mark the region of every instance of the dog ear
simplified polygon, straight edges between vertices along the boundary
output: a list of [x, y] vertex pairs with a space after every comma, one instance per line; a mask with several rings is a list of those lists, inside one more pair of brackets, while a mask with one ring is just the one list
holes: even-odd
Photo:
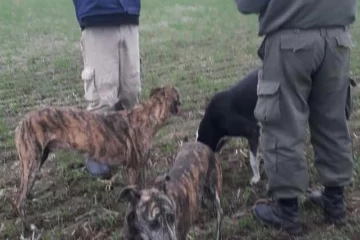
[[170, 111], [171, 113], [176, 115], [180, 113], [180, 108], [179, 110], [180, 103], [176, 101], [175, 102], [174, 101], [170, 107]]
[[171, 113], [176, 115], [180, 114], [180, 106], [182, 105], [182, 101], [181, 98], [180, 93], [177, 89], [176, 87], [172, 87], [173, 89], [173, 93], [171, 94], [175, 95], [172, 97], [174, 98], [172, 103], [170, 107], [170, 111]]
[[170, 180], [170, 176], [166, 173], [161, 175], [160, 175], [156, 177], [155, 182], [155, 183], [159, 188], [160, 186], [160, 190], [164, 192], [166, 195], [167, 191], [166, 186], [166, 182]]
[[127, 186], [122, 189], [119, 196], [119, 200], [124, 200], [131, 203], [132, 205], [136, 205], [139, 202], [141, 195], [137, 186]]
[[163, 183], [162, 184], [162, 189], [165, 194], [167, 194], [166, 184], [168, 180], [169, 181], [170, 180], [170, 176], [167, 174], [165, 174]]

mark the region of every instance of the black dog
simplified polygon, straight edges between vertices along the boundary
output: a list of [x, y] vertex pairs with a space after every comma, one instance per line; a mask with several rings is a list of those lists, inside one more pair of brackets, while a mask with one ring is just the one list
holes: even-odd
[[196, 140], [208, 145], [214, 152], [219, 152], [226, 142], [223, 138], [226, 137], [244, 137], [247, 139], [249, 146], [250, 164], [253, 172], [253, 176], [249, 184], [257, 184], [260, 180], [258, 153], [258, 142], [260, 131], [260, 127], [254, 115], [254, 111], [257, 100], [257, 88], [259, 67], [251, 72], [237, 84], [229, 89], [215, 94], [210, 101], [196, 133]]

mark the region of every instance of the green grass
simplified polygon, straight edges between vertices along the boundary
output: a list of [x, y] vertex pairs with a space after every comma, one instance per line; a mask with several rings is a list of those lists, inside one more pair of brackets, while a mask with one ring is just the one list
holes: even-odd
[[[178, 142], [186, 138], [194, 139], [197, 126], [207, 101], [212, 94], [233, 84], [259, 63], [256, 52], [261, 40], [257, 35], [257, 16], [243, 16], [238, 13], [233, 1], [203, 0], [191, 1], [149, 0], [142, 2], [140, 34], [140, 44], [144, 75], [142, 97], [146, 98], [151, 87], [170, 82], [179, 88], [183, 97], [185, 118], [161, 130], [155, 139], [152, 160], [148, 176], [152, 177], [166, 169], [177, 149]], [[20, 224], [11, 214], [10, 206], [5, 200], [5, 196], [13, 196], [19, 184], [18, 162], [13, 140], [13, 130], [16, 124], [26, 112], [44, 105], [59, 105], [84, 106], [82, 82], [80, 78], [82, 62], [79, 46], [80, 30], [76, 21], [72, 2], [68, 0], [49, 1], [45, 0], [3, 0], [0, 9], [0, 205], [0, 239], [20, 239]], [[56, 159], [46, 162], [32, 192], [32, 200], [28, 201], [27, 212], [34, 223], [41, 227], [41, 239], [120, 239], [121, 229], [125, 206], [116, 199], [122, 186], [122, 177], [113, 191], [107, 192], [104, 185], [90, 177], [81, 166], [84, 162], [78, 153], [56, 153]], [[254, 187], [249, 186], [251, 171], [246, 158], [234, 152], [236, 148], [246, 151], [246, 143], [242, 140], [234, 140], [223, 150], [224, 188], [223, 205], [226, 217], [223, 229], [224, 239], [289, 239], [286, 235], [264, 228], [255, 221], [251, 214], [251, 207], [257, 199], [265, 196], [265, 181]], [[352, 132], [357, 173], [354, 186], [347, 191], [350, 210], [350, 225], [340, 230], [321, 224], [319, 211], [302, 205], [303, 222], [309, 227], [306, 235], [300, 239], [360, 239], [360, 200], [358, 151], [360, 130], [359, 91], [355, 90], [355, 109], [350, 125]], [[213, 236], [214, 222], [213, 214], [203, 211], [198, 222], [189, 234], [200, 239], [209, 239]], [[359, 21], [351, 28], [355, 46], [352, 52], [352, 70], [355, 76], [360, 76], [360, 49], [357, 44], [360, 37]], [[311, 186], [315, 184], [316, 176], [312, 167]]]

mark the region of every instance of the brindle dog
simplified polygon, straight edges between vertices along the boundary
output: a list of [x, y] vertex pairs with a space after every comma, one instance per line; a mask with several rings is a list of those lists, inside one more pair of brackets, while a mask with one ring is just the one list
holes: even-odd
[[[31, 112], [20, 122], [15, 131], [15, 141], [21, 165], [21, 183], [15, 203], [15, 207], [19, 215], [24, 217], [24, 205], [35, 181], [36, 175], [48, 157], [49, 153], [58, 149], [73, 150], [90, 156], [102, 163], [114, 166], [126, 166], [128, 184], [138, 184], [144, 173], [144, 168], [148, 158], [152, 138], [161, 127], [165, 125], [170, 116], [179, 114], [180, 94], [176, 88], [169, 85], [152, 89], [148, 100], [136, 106], [131, 110], [113, 111], [106, 114], [98, 114], [83, 110], [71, 108], [63, 108], [49, 107]], [[114, 181], [113, 177], [110, 182]]]
[[220, 164], [213, 151], [205, 145], [199, 142], [187, 142], [182, 145], [175, 159], [172, 169], [164, 175], [156, 177], [154, 185], [150, 188], [140, 190], [137, 186], [128, 186], [123, 189], [120, 194], [120, 199], [124, 199], [129, 203], [126, 215], [123, 233], [124, 239], [133, 240], [137, 239], [148, 240], [185, 240], [188, 232], [190, 228], [198, 216], [200, 207], [203, 206], [203, 200], [208, 199], [214, 203], [217, 214], [217, 221], [216, 240], [221, 239], [221, 227], [223, 215], [220, 199], [222, 192], [222, 172]]

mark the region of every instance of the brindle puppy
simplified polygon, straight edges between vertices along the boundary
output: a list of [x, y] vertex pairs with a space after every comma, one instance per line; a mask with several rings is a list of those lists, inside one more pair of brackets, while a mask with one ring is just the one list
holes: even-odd
[[126, 166], [128, 184], [138, 184], [144, 171], [144, 167], [147, 161], [152, 138], [155, 134], [166, 122], [171, 115], [179, 113], [180, 95], [177, 89], [171, 86], [156, 87], [151, 90], [149, 99], [143, 103], [136, 106], [131, 110], [125, 110], [103, 114], [97, 114], [84, 110], [69, 108], [63, 108], [49, 107], [31, 112], [20, 122], [15, 131], [15, 141], [21, 165], [21, 183], [15, 203], [16, 210], [20, 216], [24, 217], [23, 207], [35, 181], [36, 175], [48, 157], [49, 153], [58, 149], [73, 150], [90, 156], [102, 163], [114, 166]]
[[161, 240], [185, 240], [188, 232], [193, 223], [198, 217], [199, 210], [202, 205], [203, 197], [210, 200], [214, 203], [217, 214], [217, 223], [216, 240], [221, 239], [221, 228], [223, 213], [220, 201], [222, 190], [222, 170], [219, 162], [212, 150], [205, 145], [199, 142], [187, 142], [182, 145], [177, 155], [172, 168], [169, 172], [156, 178], [154, 185], [150, 188], [140, 190], [137, 186], [128, 186], [123, 189], [120, 194], [120, 199], [125, 199], [129, 204], [126, 215], [123, 235], [124, 239]]

